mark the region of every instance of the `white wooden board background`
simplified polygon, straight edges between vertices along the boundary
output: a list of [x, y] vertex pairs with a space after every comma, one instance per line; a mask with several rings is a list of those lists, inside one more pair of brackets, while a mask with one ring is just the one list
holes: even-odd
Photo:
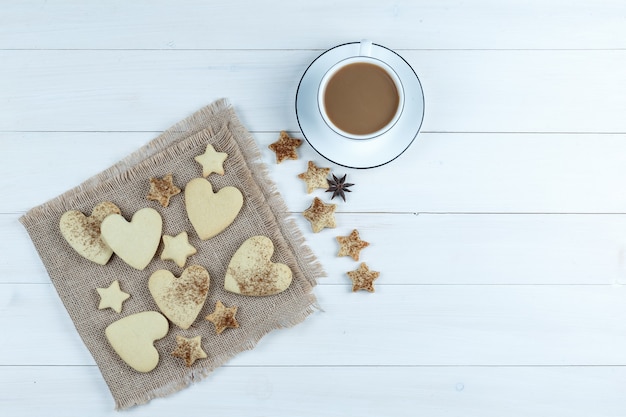
[[[237, 416], [626, 416], [626, 20], [626, 3], [619, 1], [374, 1], [105, 1], [11, 0], [0, 3], [0, 394], [0, 415], [99, 416], [114, 415], [112, 400], [94, 362], [74, 330], [18, 217], [28, 210], [111, 165], [183, 117], [217, 98], [228, 97], [259, 143], [275, 181], [329, 275], [315, 290], [323, 309], [297, 327], [268, 334], [255, 350], [241, 354], [206, 380], [172, 396], [128, 411], [133, 416], [161, 416], [186, 413]], [[426, 96], [426, 115], [419, 139], [401, 158], [382, 168], [365, 171], [346, 170], [326, 162], [305, 145], [300, 160], [276, 165], [267, 147], [283, 128], [298, 135], [293, 103], [297, 83], [310, 61], [330, 46], [367, 37], [400, 52], [419, 74]], [[297, 175], [309, 159], [346, 173], [357, 184], [340, 211], [337, 229], [313, 235], [299, 213], [311, 203]], [[337, 258], [334, 237], [357, 227], [372, 245], [361, 254], [371, 267], [382, 272], [375, 294], [352, 293], [345, 272], [356, 265], [348, 258]]]

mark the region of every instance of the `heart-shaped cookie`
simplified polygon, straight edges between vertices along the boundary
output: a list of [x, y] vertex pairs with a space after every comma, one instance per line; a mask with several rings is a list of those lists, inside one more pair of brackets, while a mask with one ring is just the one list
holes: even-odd
[[164, 315], [180, 328], [184, 329], [188, 329], [197, 317], [205, 302], [207, 296], [210, 283], [210, 279], [208, 271], [200, 265], [192, 265], [185, 269], [178, 279], [170, 272], [166, 270], [158, 270], [153, 273], [150, 278], [148, 284], [149, 289], [157, 305]]
[[264, 236], [253, 236], [245, 241], [236, 252], [229, 263], [225, 277], [224, 286], [225, 290], [239, 294], [253, 296], [263, 296], [277, 294], [287, 289], [292, 282], [292, 272], [287, 265], [280, 263], [274, 263], [270, 260], [274, 250], [274, 246], [271, 240]]
[[224, 187], [214, 194], [211, 183], [207, 180], [202, 178], [195, 178], [188, 182], [185, 188], [185, 201], [188, 217], [201, 240], [206, 240], [216, 235], [228, 227], [235, 219], [243, 205], [243, 196], [239, 189], [231, 186]]
[[111, 257], [113, 252], [109, 246], [105, 243], [101, 237], [101, 223], [109, 214], [120, 214], [120, 209], [114, 204], [110, 202], [102, 202], [94, 207], [90, 216], [86, 216], [79, 211], [73, 210], [65, 212], [61, 217], [59, 225], [61, 234], [74, 250], [79, 254], [89, 260], [104, 266]]
[[139, 270], [143, 270], [147, 266], [154, 256], [156, 252], [161, 238], [162, 224], [162, 219], [159, 213], [155, 210], [151, 208], [143, 208], [135, 213], [129, 223], [120, 214], [113, 214], [108, 216], [102, 221], [101, 228], [101, 235], [106, 244], [123, 260], [131, 266]]
[[105, 329], [105, 334], [109, 343], [122, 360], [138, 372], [149, 372], [155, 368], [159, 361], [159, 354], [153, 345], [154, 341], [163, 338], [168, 333], [169, 327], [167, 319], [160, 313], [153, 311], [145, 311], [128, 316], [114, 322]]

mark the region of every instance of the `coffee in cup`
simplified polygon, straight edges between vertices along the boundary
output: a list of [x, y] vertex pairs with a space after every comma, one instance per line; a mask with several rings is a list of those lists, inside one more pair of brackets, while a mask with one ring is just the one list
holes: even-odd
[[318, 104], [322, 117], [329, 126], [338, 133], [344, 136], [355, 139], [368, 139], [379, 135], [387, 131], [396, 123], [402, 112], [404, 101], [402, 85], [396, 73], [386, 63], [366, 55], [371, 48], [371, 43], [361, 42], [361, 55], [345, 59], [334, 65], [324, 76], [320, 84], [318, 95]]

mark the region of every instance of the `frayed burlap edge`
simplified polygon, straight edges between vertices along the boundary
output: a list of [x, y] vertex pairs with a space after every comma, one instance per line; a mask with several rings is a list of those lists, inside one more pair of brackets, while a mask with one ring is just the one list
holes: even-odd
[[[92, 198], [100, 186], [114, 178], [132, 174], [134, 167], [149, 158], [182, 140], [205, 130], [211, 135], [215, 134], [212, 125], [217, 118], [223, 118], [228, 122], [223, 128], [228, 129], [236, 141], [249, 169], [267, 204], [267, 214], [274, 217], [280, 230], [272, 237], [280, 239], [291, 249], [299, 266], [310, 285], [301, 311], [296, 312], [292, 311], [287, 315], [280, 316], [290, 318], [277, 324], [274, 329], [291, 327], [300, 323], [316, 310], [320, 309], [312, 290], [318, 279], [326, 276], [325, 271], [310, 248], [290, 213], [275, 184], [270, 178], [267, 166], [263, 163], [261, 153], [253, 137], [241, 123], [227, 99], [220, 99], [196, 112], [173, 126], [151, 141], [114, 165], [46, 203], [31, 209], [18, 220], [29, 230], [30, 226], [57, 216], [59, 212], [69, 210], [85, 199]], [[155, 398], [165, 397], [209, 376], [216, 368], [202, 368], [189, 372], [182, 380], [172, 382], [152, 391], [122, 403], [115, 399], [115, 409], [120, 410], [146, 403]], [[261, 338], [271, 330], [261, 329], [249, 335], [247, 343], [223, 355], [220, 362], [224, 363], [241, 352], [253, 349]]]

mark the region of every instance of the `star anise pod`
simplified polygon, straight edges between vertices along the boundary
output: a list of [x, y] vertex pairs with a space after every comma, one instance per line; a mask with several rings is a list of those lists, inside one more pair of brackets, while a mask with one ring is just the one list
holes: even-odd
[[331, 200], [335, 198], [336, 196], [340, 196], [346, 202], [345, 196], [345, 192], [351, 192], [351, 190], [347, 188], [355, 184], [345, 182], [347, 174], [340, 178], [337, 178], [333, 173], [333, 179], [328, 179], [329, 188], [325, 192], [333, 192]]

